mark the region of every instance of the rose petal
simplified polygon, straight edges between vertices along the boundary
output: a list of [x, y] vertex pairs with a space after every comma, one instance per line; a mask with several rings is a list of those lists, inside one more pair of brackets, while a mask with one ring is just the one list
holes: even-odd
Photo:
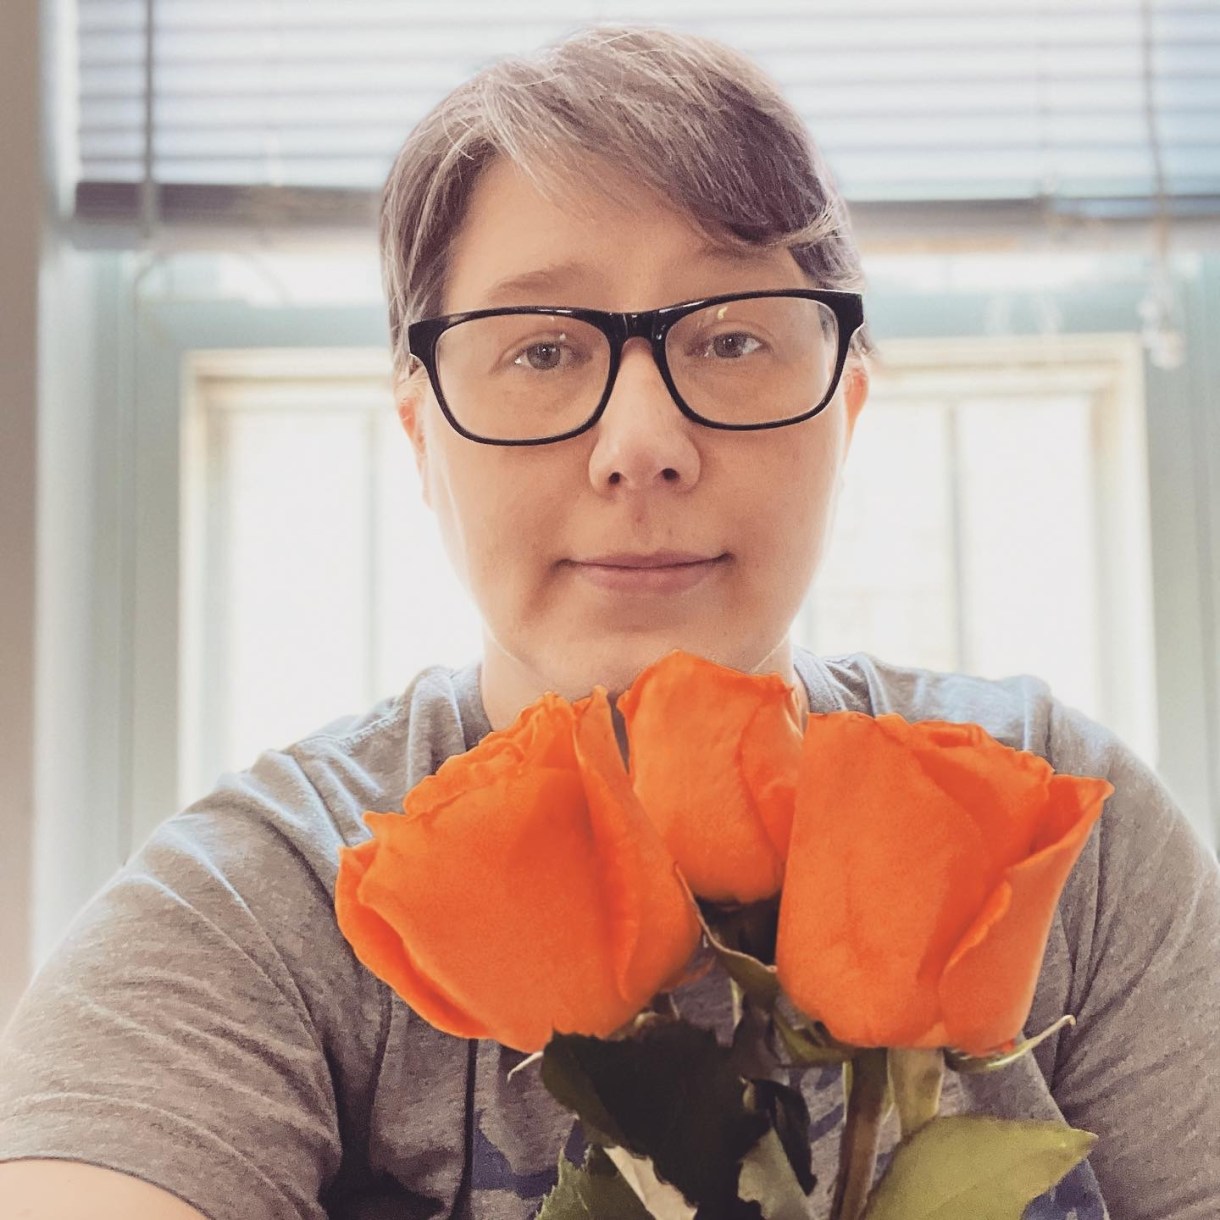
[[[540, 1049], [556, 1027], [578, 1028], [587, 1014], [620, 1009], [607, 965], [611, 939], [606, 914], [594, 899], [600, 887], [600, 870], [584, 810], [584, 793], [579, 774], [569, 771], [527, 770], [490, 788], [474, 791], [440, 809], [403, 819], [385, 843], [365, 884], [366, 897], [398, 931], [422, 974], [439, 982], [463, 1009], [478, 1013], [499, 1042], [522, 1049]], [[617, 1026], [614, 1020], [584, 1032], [608, 1032]]]
[[[800, 730], [790, 710], [791, 689], [778, 674], [747, 674], [677, 651], [646, 669], [618, 700], [630, 741], [630, 774], [633, 787], [695, 893], [712, 900], [750, 902], [775, 894], [782, 878], [783, 857], [776, 844], [786, 844], [791, 818], [791, 786], [800, 752]], [[788, 789], [776, 778], [788, 778]]]
[[982, 1055], [1017, 1037], [1029, 1012], [1059, 895], [1113, 786], [1104, 780], [1055, 775], [1052, 786], [1053, 802], [1047, 817], [1046, 845], [1010, 868], [946, 965], [939, 992], [951, 1046], [974, 1055]]
[[620, 755], [605, 690], [597, 688], [590, 705], [578, 718], [575, 736], [576, 755], [584, 778], [591, 826], [603, 866], [601, 897], [611, 925], [611, 955], [618, 992], [629, 1009], [625, 1020], [641, 1009], [670, 977], [683, 969], [701, 937], [695, 908], [674, 869], [674, 863], [657, 830], [634, 793]]
[[901, 738], [874, 718], [858, 712], [811, 715], [806, 728], [788, 862], [781, 896], [776, 963], [782, 987], [803, 1011], [824, 1021], [834, 1036], [858, 1045], [925, 1045], [941, 1019], [938, 985], [942, 968], [987, 895], [977, 864], [987, 853], [975, 822], [945, 797]]
[[339, 926], [358, 958], [372, 973], [385, 982], [415, 1011], [434, 1027], [461, 1037], [476, 1038], [488, 1036], [486, 1028], [444, 995], [413, 967], [410, 956], [397, 932], [376, 910], [362, 902], [360, 889], [368, 868], [378, 849], [378, 843], [371, 839], [355, 847], [341, 849], [340, 868], [336, 883], [336, 915]]
[[1049, 798], [1049, 785], [1054, 772], [1046, 760], [1030, 752], [1015, 750], [991, 737], [980, 726], [931, 721], [909, 723], [889, 714], [878, 718], [914, 751], [928, 777], [976, 823], [988, 847], [989, 881], [992, 885], [1006, 867], [1028, 856]]

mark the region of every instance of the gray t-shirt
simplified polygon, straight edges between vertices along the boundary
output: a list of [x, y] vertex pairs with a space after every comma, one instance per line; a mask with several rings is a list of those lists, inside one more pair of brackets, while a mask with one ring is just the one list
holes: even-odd
[[[47, 1157], [87, 1161], [136, 1175], [179, 1195], [214, 1220], [358, 1220], [442, 1216], [525, 1220], [553, 1182], [560, 1150], [579, 1158], [580, 1133], [529, 1068], [507, 1079], [523, 1056], [493, 1043], [469, 1042], [433, 1030], [359, 964], [336, 928], [332, 904], [339, 847], [367, 838], [363, 810], [399, 810], [404, 793], [451, 755], [474, 746], [489, 730], [475, 668], [428, 669], [399, 697], [340, 721], [221, 780], [213, 793], [167, 821], [80, 914], [25, 996], [0, 1043], [0, 1159]], [[825, 660], [799, 651], [796, 664], [815, 712], [841, 709], [980, 723], [1001, 742], [1045, 756], [1059, 772], [1105, 777], [1116, 787], [1061, 896], [1027, 1030], [1032, 1034], [1069, 1012], [1079, 1020], [1015, 1065], [988, 1077], [949, 1077], [945, 1109], [1066, 1120], [1101, 1137], [1090, 1159], [1026, 1211], [1027, 1220], [1200, 1220], [1220, 1212], [1220, 1080], [1215, 1033], [1220, 1016], [1220, 875], [1215, 861], [1155, 776], [1112, 734], [1059, 701], [1034, 677], [992, 680], [894, 667], [862, 654]], [[832, 1070], [801, 1077], [813, 1121], [817, 1214], [825, 1215], [842, 1113], [839, 1074]], [[683, 998], [683, 1012], [729, 1033], [724, 983], [712, 976]]]

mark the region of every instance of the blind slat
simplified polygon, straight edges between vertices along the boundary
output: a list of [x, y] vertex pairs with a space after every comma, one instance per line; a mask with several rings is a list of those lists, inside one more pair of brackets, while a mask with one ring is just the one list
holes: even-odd
[[[1050, 193], [1070, 200], [1148, 198], [1156, 192], [1146, 110], [1144, 19], [1140, 0], [1070, 0], [1052, 5], [1012, 0], [981, 7], [976, 0], [843, 0], [810, 10], [805, 0], [756, 0], [747, 13], [738, 0], [623, 0], [612, 7], [594, 0], [569, 0], [558, 20], [553, 4], [519, 0], [511, 12], [490, 0], [455, 0], [444, 7], [422, 0], [322, 0], [293, 7], [266, 0], [155, 0], [152, 177], [167, 186], [279, 187], [376, 193], [406, 132], [448, 90], [497, 56], [531, 50], [595, 19], [659, 21], [725, 40], [758, 60], [803, 113], [851, 201], [1039, 199]], [[1151, 96], [1166, 188], [1171, 195], [1220, 198], [1220, 0], [1154, 0], [1150, 10]], [[144, 176], [145, 0], [79, 0], [80, 200], [98, 196], [88, 184], [140, 183]]]

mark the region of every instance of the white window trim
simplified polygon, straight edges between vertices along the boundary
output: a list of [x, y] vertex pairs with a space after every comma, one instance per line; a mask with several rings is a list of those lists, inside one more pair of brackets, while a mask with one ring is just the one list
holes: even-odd
[[[1105, 691], [1104, 722], [1154, 764], [1158, 752], [1150, 513], [1142, 348], [1137, 337], [1129, 334], [1070, 335], [887, 340], [882, 347], [882, 365], [874, 374], [890, 399], [976, 395], [983, 384], [987, 394], [1044, 390], [1048, 379], [1067, 392], [1085, 393], [1093, 399], [1096, 436], [1099, 562], [1098, 605], [1102, 607], [1100, 651], [1107, 656], [1125, 655], [1134, 659], [1130, 667], [1109, 672], [1119, 684]], [[1143, 540], [1132, 552], [1123, 549], [1123, 539]]]
[[[256, 309], [234, 302], [148, 303], [140, 303], [132, 341], [140, 374], [136, 408], [140, 459], [131, 524], [138, 569], [125, 602], [132, 610], [121, 627], [136, 634], [127, 677], [123, 678], [130, 718], [129, 747], [114, 763], [123, 776], [124, 803], [115, 812], [127, 830], [119, 837], [134, 849], [151, 828], [177, 808], [180, 769], [177, 757], [179, 688], [177, 641], [181, 600], [178, 584], [181, 414], [185, 406], [184, 362], [192, 351], [283, 346], [288, 335], [294, 361], [308, 351], [344, 343], [364, 347], [383, 341], [384, 311], [376, 307], [293, 310], [290, 320], [284, 311]], [[1190, 488], [1182, 485], [1182, 470], [1193, 454], [1189, 412], [1166, 400], [1193, 394], [1184, 377], [1155, 372], [1149, 386], [1148, 449], [1156, 631], [1157, 701], [1163, 774], [1207, 841], [1215, 843], [1211, 729], [1202, 713], [1215, 665], [1195, 605], [1183, 602], [1202, 580], [1215, 581], [1215, 571], [1198, 567], [1201, 557], [1181, 542], [1181, 531], [1190, 529]], [[122, 476], [112, 451], [98, 450], [98, 485], [111, 486]], [[891, 340], [885, 350], [897, 353], [899, 340]], [[119, 352], [120, 368], [131, 359]], [[103, 530], [98, 543], [109, 545]]]
[[[280, 398], [290, 410], [294, 387], [303, 391], [299, 397], [315, 401], [333, 387], [327, 407], [363, 417], [372, 424], [374, 415], [392, 410], [391, 363], [384, 348], [312, 348], [303, 352], [295, 349], [192, 351], [183, 361], [184, 406], [181, 517], [182, 598], [178, 680], [179, 742], [178, 804], [182, 806], [209, 788], [216, 776], [215, 760], [209, 757], [204, 711], [211, 674], [209, 638], [217, 628], [214, 609], [225, 590], [214, 589], [214, 552], [225, 536], [222, 524], [214, 519], [215, 505], [205, 478], [216, 460], [224, 456], [224, 445], [217, 434], [227, 410], [249, 409], [252, 397], [261, 397], [260, 409], [273, 409]], [[263, 383], [264, 390], [251, 391], [251, 382]], [[374, 579], [377, 565], [368, 565]]]

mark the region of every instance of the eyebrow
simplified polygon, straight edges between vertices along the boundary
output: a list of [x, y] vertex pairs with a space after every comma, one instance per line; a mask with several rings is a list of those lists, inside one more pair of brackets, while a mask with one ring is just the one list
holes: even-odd
[[493, 284], [485, 295], [487, 303], [494, 305], [538, 292], [553, 289], [561, 285], [584, 279], [597, 278], [597, 272], [591, 267], [574, 260], [540, 268], [502, 279]]
[[[601, 275], [597, 269], [578, 260], [568, 260], [507, 277], [495, 282], [484, 296], [486, 303], [493, 306], [535, 296], [539, 292], [554, 291], [575, 283], [587, 284], [591, 281], [600, 281]], [[709, 241], [701, 244], [695, 251], [695, 257], [700, 260], [736, 269], [751, 267], [761, 268], [767, 259], [768, 251], [717, 244]]]
[[742, 246], [705, 240], [698, 248], [696, 253], [699, 257], [733, 266], [758, 265], [768, 260], [774, 253], [774, 247], [767, 248], [750, 245]]

